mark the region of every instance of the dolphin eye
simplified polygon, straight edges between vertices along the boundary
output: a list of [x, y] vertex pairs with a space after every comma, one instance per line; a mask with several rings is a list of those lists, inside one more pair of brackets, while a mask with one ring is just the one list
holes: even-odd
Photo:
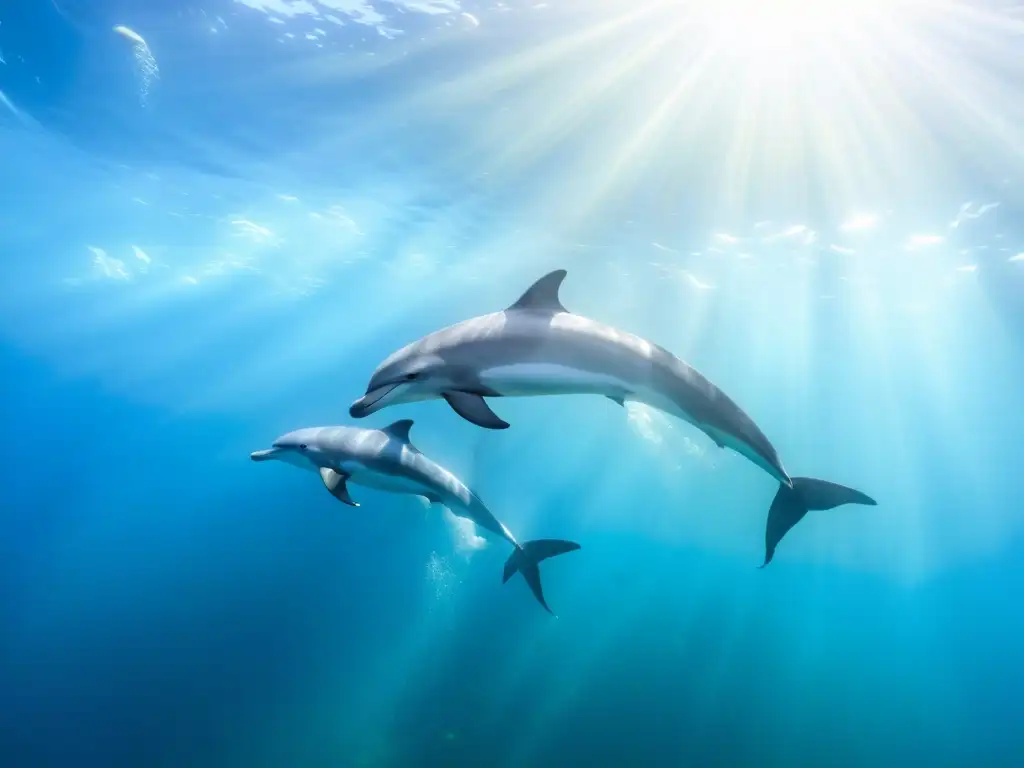
[[420, 374], [418, 373], [409, 373], [404, 376], [405, 380], [409, 381], [414, 380], [418, 378]]
[[308, 448], [307, 444], [300, 444], [299, 447], [301, 450], [305, 450]]

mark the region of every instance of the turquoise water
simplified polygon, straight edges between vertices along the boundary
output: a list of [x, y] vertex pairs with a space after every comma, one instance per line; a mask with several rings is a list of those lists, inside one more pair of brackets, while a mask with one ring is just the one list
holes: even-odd
[[[1021, 514], [1024, 234], [1020, 226], [1022, 22], [1008, 3], [821, 6], [678, 3], [257, 0], [208, 2], [0, 2], [0, 442], [4, 447], [0, 566], [0, 766], [784, 766], [1021, 765], [1020, 727]], [[661, 344], [703, 372], [758, 422], [791, 472], [854, 486], [879, 502], [809, 513], [762, 571], [766, 512], [778, 486], [769, 475], [687, 424], [645, 407], [589, 396], [492, 400], [510, 430], [492, 433], [463, 421], [442, 401], [396, 406], [355, 423], [347, 411], [385, 355], [435, 329], [508, 306], [539, 276], [564, 267], [566, 308]], [[253, 464], [248, 455], [299, 426], [379, 426], [412, 417], [414, 444], [468, 482], [520, 539], [569, 538], [583, 548], [542, 565], [551, 618], [518, 577], [500, 584], [508, 547], [418, 499], [353, 487], [358, 510], [337, 503], [314, 476], [282, 464]]]

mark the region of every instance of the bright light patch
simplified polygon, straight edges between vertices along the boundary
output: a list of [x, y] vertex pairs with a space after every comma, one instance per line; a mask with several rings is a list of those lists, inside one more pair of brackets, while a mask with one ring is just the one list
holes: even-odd
[[966, 220], [976, 219], [979, 218], [989, 211], [999, 207], [999, 202], [992, 202], [983, 204], [974, 209], [974, 203], [969, 201], [961, 205], [957, 215], [950, 225], [953, 229], [957, 227]]
[[131, 276], [128, 272], [123, 261], [110, 257], [103, 249], [93, 246], [87, 246], [88, 250], [93, 254], [93, 265], [95, 270], [104, 277], [115, 280], [129, 280]]
[[398, 0], [394, 4], [409, 10], [431, 15], [438, 15], [451, 13], [457, 11], [460, 6], [458, 0]]
[[137, 33], [128, 27], [119, 25], [114, 27], [113, 31], [127, 38], [133, 42], [145, 45], [145, 40]]
[[486, 539], [478, 535], [474, 523], [468, 519], [455, 515], [446, 506], [443, 511], [443, 517], [449, 528], [455, 548], [458, 553], [467, 557], [473, 553], [485, 547], [487, 543]]
[[871, 214], [858, 214], [852, 216], [842, 223], [840, 229], [845, 232], [862, 231], [873, 229], [878, 224], [878, 216]]
[[663, 442], [663, 431], [665, 427], [662, 414], [646, 405], [628, 400], [625, 404], [629, 426], [642, 438], [658, 445]]
[[[458, 0], [389, 0], [385, 3], [376, 3], [369, 0], [233, 0], [238, 4], [266, 13], [273, 23], [284, 23], [283, 18], [306, 16], [323, 19], [343, 27], [346, 22], [336, 14], [344, 15], [353, 23], [375, 27], [380, 35], [390, 39], [400, 34], [400, 30], [392, 29], [384, 25], [388, 20], [383, 11], [394, 7], [398, 14], [415, 13], [436, 16], [458, 13], [461, 7]], [[475, 26], [480, 24], [472, 14], [464, 13], [464, 17]], [[324, 13], [325, 8], [335, 14]]]
[[907, 249], [914, 249], [933, 246], [940, 244], [945, 240], [942, 236], [929, 234], [912, 235], [908, 240], [907, 245]]
[[739, 59], [745, 59], [761, 68], [775, 69], [788, 68], [836, 41], [866, 33], [873, 24], [892, 12], [895, 7], [909, 5], [909, 0], [781, 0], [720, 0], [716, 2], [702, 2], [695, 12], [708, 30], [718, 49]]
[[260, 240], [266, 239], [271, 237], [273, 233], [268, 228], [246, 219], [232, 220], [231, 224], [239, 228], [240, 233], [255, 239]]
[[693, 288], [704, 291], [709, 290], [714, 288], [714, 285], [703, 281], [693, 274], [689, 272], [683, 272], [688, 282]]
[[791, 241], [801, 243], [804, 245], [811, 245], [816, 241], [817, 237], [816, 233], [805, 225], [793, 225], [779, 232], [768, 235], [762, 238], [763, 242], [768, 243], [783, 240]]
[[317, 11], [314, 6], [304, 0], [297, 0], [294, 2], [288, 2], [285, 0], [234, 0], [236, 2], [249, 7], [255, 10], [259, 10], [268, 13], [275, 13], [287, 17], [305, 14], [315, 15]]
[[133, 48], [133, 55], [136, 62], [137, 72], [140, 82], [140, 101], [143, 106], [147, 105], [152, 84], [159, 79], [160, 73], [156, 60], [144, 38], [132, 29], [122, 25], [113, 27], [114, 32], [131, 41]]

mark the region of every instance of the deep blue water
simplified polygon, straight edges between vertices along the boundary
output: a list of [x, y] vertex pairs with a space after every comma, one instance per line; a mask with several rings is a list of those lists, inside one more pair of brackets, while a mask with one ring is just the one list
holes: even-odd
[[[1024, 584], [1020, 383], [1024, 374], [1023, 146], [1019, 15], [1005, 3], [970, 3], [828, 20], [781, 3], [733, 7], [729, 23], [707, 3], [220, 0], [211, 3], [0, 0], [0, 483], [0, 766], [746, 766], [1022, 765], [1020, 584]], [[564, 305], [672, 349], [728, 392], [773, 440], [790, 472], [854, 485], [879, 503], [808, 514], [760, 571], [773, 479], [690, 426], [637, 405], [624, 410], [599, 397], [501, 399], [493, 407], [513, 428], [483, 432], [438, 401], [385, 409], [358, 426], [414, 418], [413, 443], [469, 482], [520, 539], [571, 538], [583, 548], [541, 566], [556, 620], [539, 609], [520, 578], [500, 584], [508, 549], [414, 499], [353, 487], [359, 509], [339, 505], [312, 475], [248, 456], [295, 427], [352, 423], [347, 410], [385, 355], [434, 329], [510, 305], [538, 276], [565, 267]]]

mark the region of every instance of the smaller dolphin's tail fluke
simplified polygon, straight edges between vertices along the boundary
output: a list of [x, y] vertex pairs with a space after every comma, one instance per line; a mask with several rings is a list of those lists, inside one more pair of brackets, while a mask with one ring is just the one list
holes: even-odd
[[574, 542], [564, 540], [540, 539], [527, 542], [512, 552], [504, 567], [503, 583], [507, 582], [517, 571], [521, 573], [538, 601], [549, 613], [554, 614], [546, 603], [541, 583], [539, 563], [544, 560], [565, 553], [581, 549], [580, 545]]
[[776, 548], [784, 536], [794, 526], [811, 510], [828, 510], [845, 504], [878, 505], [874, 499], [854, 489], [826, 481], [794, 476], [792, 489], [782, 483], [770, 507], [765, 534], [765, 559], [760, 568], [767, 566], [773, 558]]

